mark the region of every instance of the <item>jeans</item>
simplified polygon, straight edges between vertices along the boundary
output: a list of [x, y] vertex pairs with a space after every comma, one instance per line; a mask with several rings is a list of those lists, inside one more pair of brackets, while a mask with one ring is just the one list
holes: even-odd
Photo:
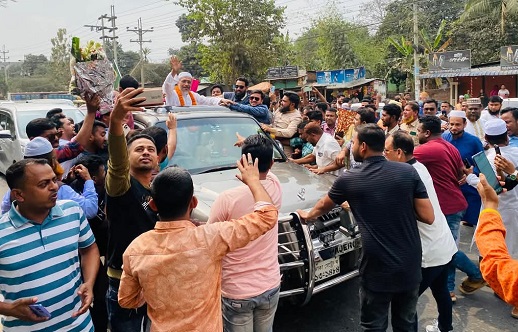
[[[462, 271], [467, 274], [469, 278], [475, 280], [479, 280], [483, 278], [479, 269], [463, 252], [459, 250], [454, 256], [452, 263], [449, 267], [448, 278], [448, 288], [449, 292], [453, 292], [455, 288], [455, 270], [456, 268]], [[460, 235], [460, 221], [461, 221], [465, 211], [462, 211], [454, 214], [446, 215], [447, 222], [458, 248], [459, 237]]]
[[120, 280], [113, 278], [108, 278], [108, 290], [106, 294], [106, 301], [108, 313], [108, 318], [111, 328], [111, 332], [140, 332], [149, 331], [150, 323], [147, 314], [147, 308], [145, 305], [137, 309], [126, 309], [121, 307], [118, 303], [118, 293], [120, 282]]
[[362, 286], [360, 288], [360, 318], [362, 331], [386, 331], [388, 327], [388, 316], [389, 306], [391, 306], [391, 315], [392, 327], [394, 332], [405, 332], [412, 331], [414, 327], [416, 318], [416, 307], [418, 298], [419, 284], [412, 289], [405, 292], [399, 292], [395, 293], [389, 292], [374, 292], [367, 289]]
[[271, 332], [279, 299], [280, 286], [267, 291], [255, 297], [239, 300], [222, 297], [222, 308], [224, 328], [224, 332]]
[[[452, 303], [447, 286], [448, 274], [448, 268], [451, 262], [448, 264], [426, 268], [422, 268], [422, 280], [419, 289], [419, 296], [428, 288], [430, 288], [437, 304], [438, 312], [438, 326], [440, 331], [445, 332], [453, 330], [452, 323]], [[413, 331], [418, 332], [418, 326], [417, 313]]]

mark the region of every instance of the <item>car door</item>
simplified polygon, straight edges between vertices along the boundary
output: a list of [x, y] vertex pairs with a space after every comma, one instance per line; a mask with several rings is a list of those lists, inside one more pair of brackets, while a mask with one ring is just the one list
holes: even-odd
[[0, 128], [1, 132], [0, 139], [0, 173], [4, 174], [9, 166], [23, 158], [20, 145], [19, 139], [16, 134], [15, 126], [14, 122], [10, 113], [4, 110], [0, 110]]

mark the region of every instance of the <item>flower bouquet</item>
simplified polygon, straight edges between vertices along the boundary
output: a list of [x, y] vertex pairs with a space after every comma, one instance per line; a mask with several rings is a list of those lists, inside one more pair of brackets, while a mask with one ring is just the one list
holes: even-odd
[[85, 47], [79, 48], [79, 37], [73, 37], [72, 42], [70, 64], [70, 69], [72, 76], [69, 87], [70, 93], [80, 95], [84, 98], [85, 94], [91, 95], [96, 94], [105, 102], [112, 106], [113, 102], [113, 84], [115, 80], [115, 72], [102, 47], [100, 43], [89, 41]]

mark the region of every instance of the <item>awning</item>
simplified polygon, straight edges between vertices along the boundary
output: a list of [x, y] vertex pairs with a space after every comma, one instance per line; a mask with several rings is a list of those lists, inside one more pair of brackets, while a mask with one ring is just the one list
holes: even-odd
[[500, 66], [490, 66], [492, 67], [471, 68], [470, 70], [466, 70], [453, 72], [444, 72], [424, 73], [419, 75], [418, 78], [422, 79], [425, 78], [436, 78], [459, 77], [463, 77], [486, 76], [497, 76], [514, 75], [518, 75], [518, 70], [501, 70]]
[[348, 89], [367, 84], [375, 80], [377, 80], [376, 78], [364, 79], [366, 78], [362, 78], [351, 82], [335, 84], [328, 84], [325, 89]]
[[211, 85], [199, 84], [197, 88], [197, 92], [205, 89], [209, 87]]
[[266, 81], [264, 81], [248, 88], [248, 90], [252, 91], [253, 90], [260, 90], [264, 92], [269, 92], [271, 88], [271, 86], [273, 85]]

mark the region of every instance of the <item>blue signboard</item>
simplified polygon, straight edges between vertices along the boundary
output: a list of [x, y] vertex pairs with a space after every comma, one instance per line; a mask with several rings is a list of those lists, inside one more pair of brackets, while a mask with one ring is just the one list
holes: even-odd
[[349, 83], [365, 77], [365, 67], [358, 67], [360, 68], [343, 69], [339, 70], [321, 71], [316, 71], [317, 84], [323, 84], [321, 85], [332, 84]]

